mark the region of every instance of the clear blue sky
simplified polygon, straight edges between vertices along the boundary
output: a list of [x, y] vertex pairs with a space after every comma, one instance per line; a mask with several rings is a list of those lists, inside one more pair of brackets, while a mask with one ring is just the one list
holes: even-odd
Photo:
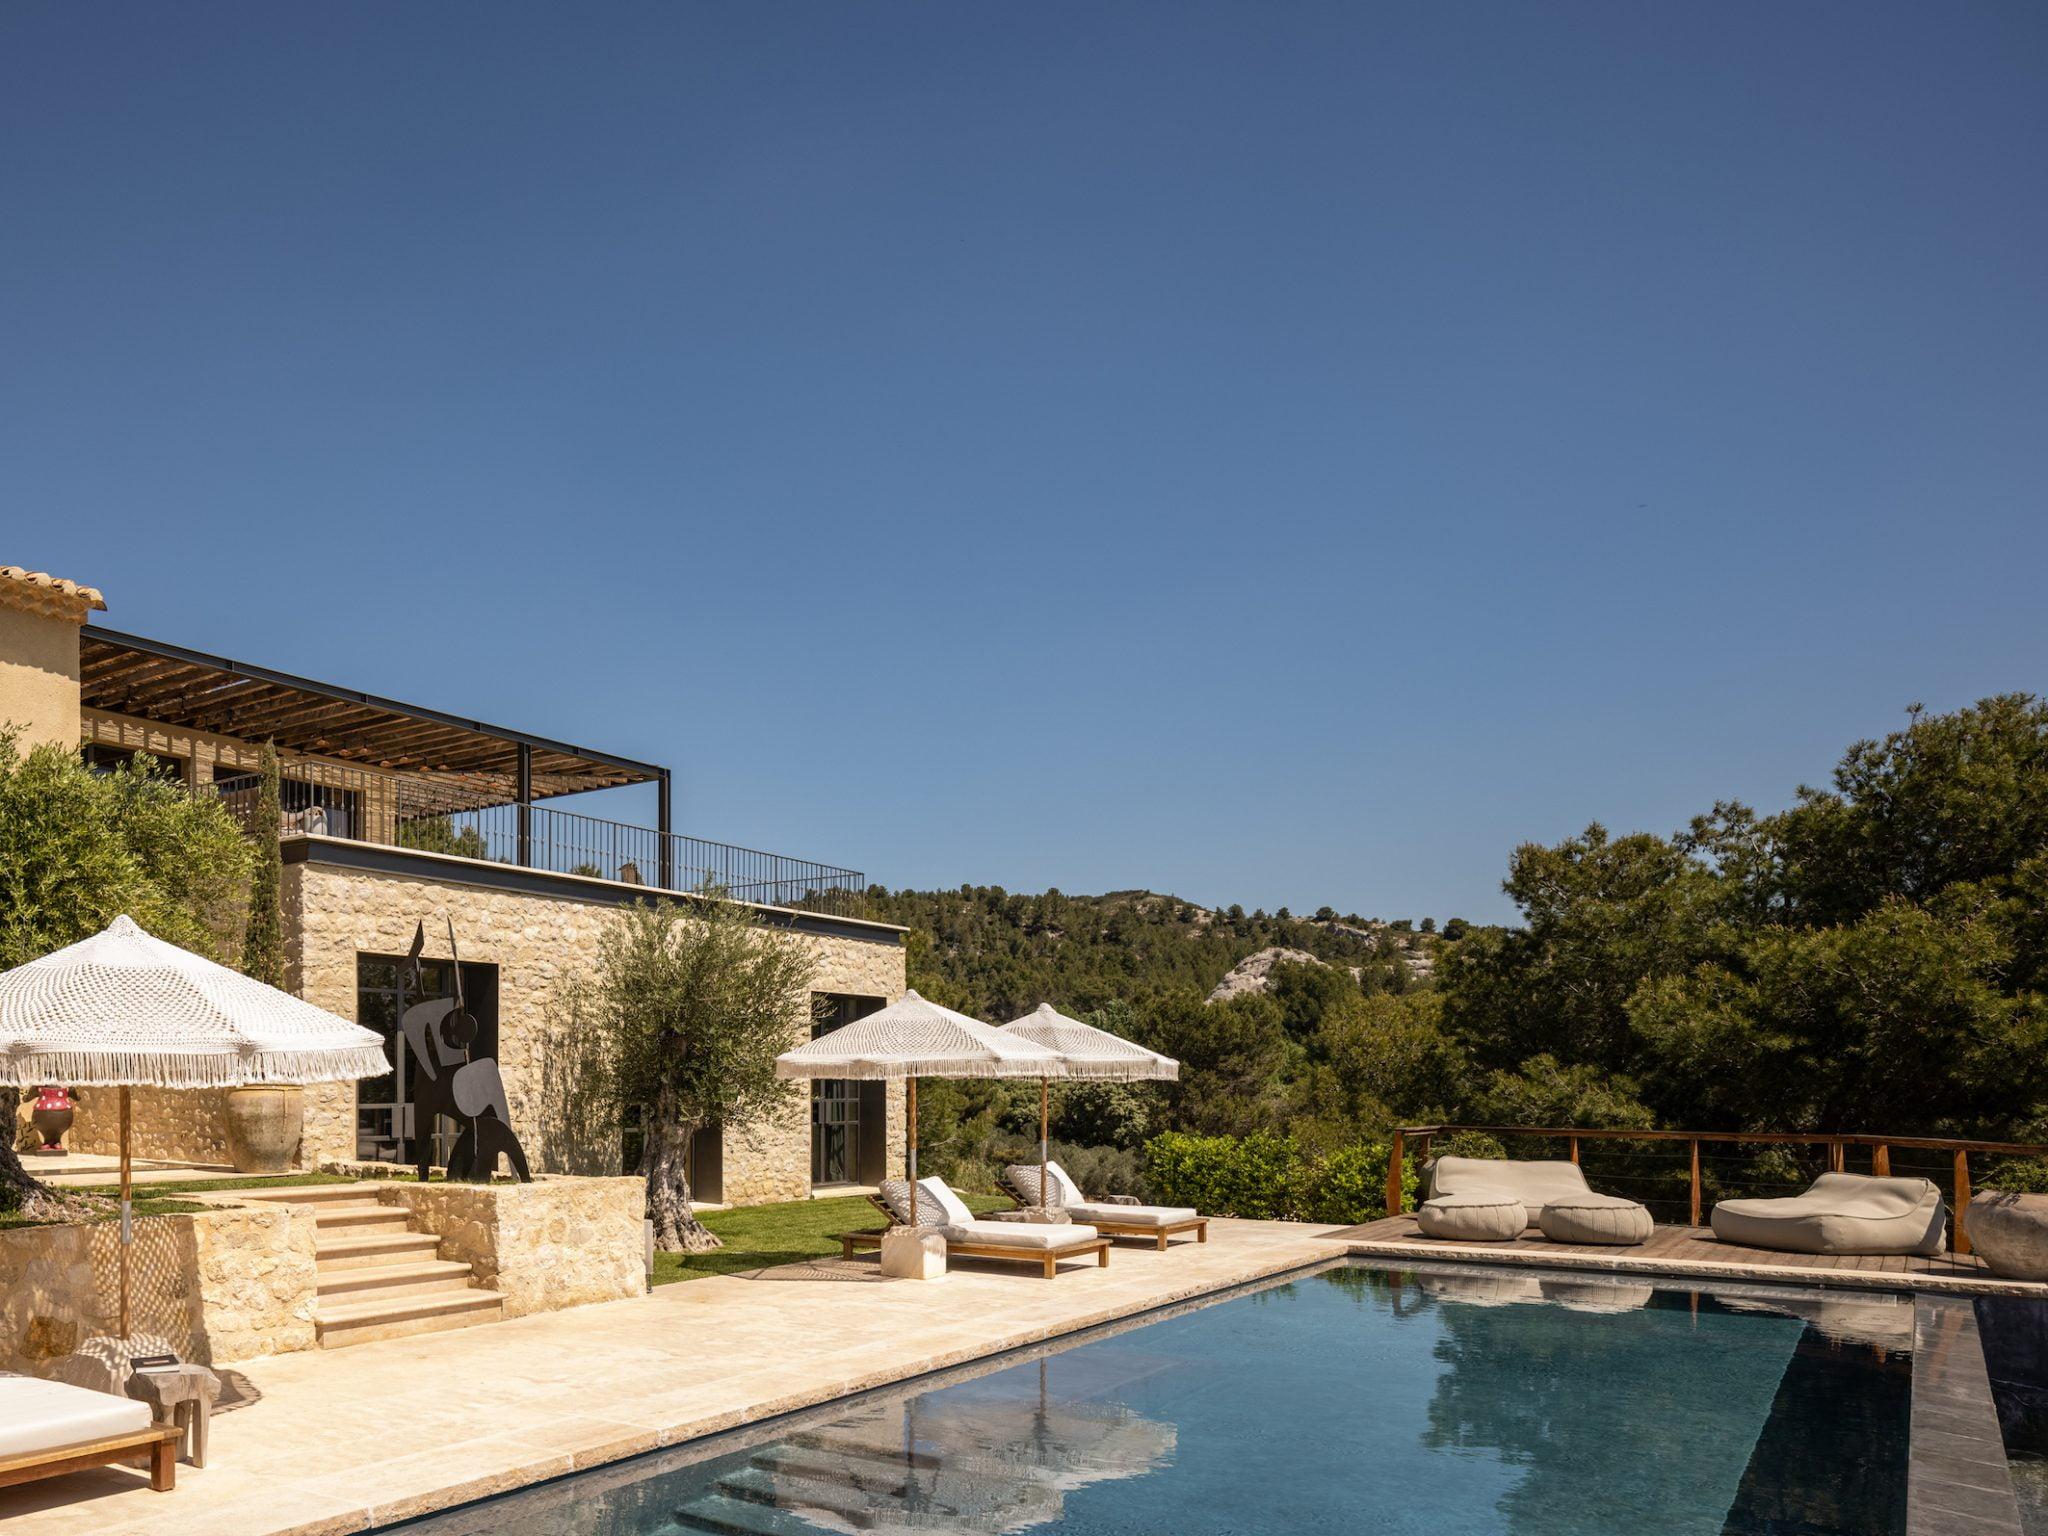
[[1585, 824], [1668, 830], [1724, 795], [1772, 808], [1916, 699], [1938, 709], [2048, 681], [2048, 9], [2037, 5], [523, 5], [15, 4], [0, 23], [0, 557], [102, 585], [115, 625], [675, 765], [686, 830], [858, 866], [891, 885], [1165, 889], [1204, 902], [1499, 919], [1508, 850]]

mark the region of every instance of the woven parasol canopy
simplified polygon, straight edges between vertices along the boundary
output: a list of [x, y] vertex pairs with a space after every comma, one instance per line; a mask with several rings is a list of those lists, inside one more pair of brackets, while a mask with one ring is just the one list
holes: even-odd
[[922, 1206], [916, 1195], [917, 1171], [916, 1079], [923, 1077], [979, 1079], [1065, 1076], [1059, 1058], [1052, 1052], [909, 991], [898, 1001], [775, 1058], [777, 1076], [785, 1079], [898, 1080], [906, 1081], [907, 1163], [913, 1224]]
[[132, 1244], [129, 1087], [189, 1089], [349, 1080], [384, 1075], [392, 1067], [375, 1032], [157, 938], [123, 914], [97, 935], [0, 974], [0, 1083], [30, 1087], [46, 1084], [119, 1087], [121, 1200], [120, 1335], [128, 1334], [129, 1248]]
[[[1178, 1061], [1057, 1011], [1049, 1004], [1042, 1004], [1032, 1012], [1001, 1027], [1000, 1033], [1047, 1048], [1058, 1055], [1068, 1079], [1103, 1081], [1177, 1080], [1180, 1066]], [[1039, 1140], [1039, 1193], [1041, 1210], [1047, 1203], [1047, 1176], [1049, 1128], [1049, 1083], [1041, 1080], [1041, 1134]]]

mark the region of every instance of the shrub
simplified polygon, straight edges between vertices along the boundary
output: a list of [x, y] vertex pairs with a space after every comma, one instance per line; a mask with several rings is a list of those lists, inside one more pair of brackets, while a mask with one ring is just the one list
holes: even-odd
[[[1152, 1198], [1160, 1204], [1191, 1206], [1213, 1215], [1353, 1224], [1384, 1215], [1388, 1147], [1380, 1142], [1348, 1142], [1321, 1154], [1305, 1150], [1296, 1140], [1260, 1133], [1242, 1138], [1204, 1137], [1169, 1132], [1147, 1143], [1145, 1174]], [[1413, 1195], [1415, 1172], [1412, 1163], [1404, 1165], [1404, 1187]]]
[[2048, 1193], [2048, 1160], [2011, 1158], [1993, 1165], [1986, 1171], [1981, 1187], [2009, 1193]]

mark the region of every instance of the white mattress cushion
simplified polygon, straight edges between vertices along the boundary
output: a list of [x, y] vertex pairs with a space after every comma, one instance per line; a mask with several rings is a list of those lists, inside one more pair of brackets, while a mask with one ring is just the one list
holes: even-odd
[[1173, 1208], [1141, 1205], [1131, 1206], [1108, 1204], [1069, 1203], [1066, 1208], [1078, 1218], [1086, 1221], [1135, 1226], [1161, 1227], [1198, 1218], [1198, 1212], [1192, 1208]]
[[148, 1429], [152, 1422], [152, 1411], [144, 1402], [34, 1377], [0, 1373], [0, 1458], [58, 1450]]
[[1099, 1235], [1093, 1227], [1076, 1224], [1067, 1225], [1001, 1222], [970, 1219], [951, 1223], [945, 1230], [949, 1240], [1029, 1250], [1058, 1250], [1095, 1241]]

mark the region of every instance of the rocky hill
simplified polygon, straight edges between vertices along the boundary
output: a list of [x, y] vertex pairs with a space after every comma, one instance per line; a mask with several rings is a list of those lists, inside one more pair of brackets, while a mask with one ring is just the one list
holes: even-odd
[[1086, 897], [1062, 892], [1013, 893], [998, 887], [965, 887], [947, 892], [869, 890], [871, 915], [911, 927], [911, 984], [979, 1017], [1003, 1022], [1046, 1000], [1077, 1011], [1186, 991], [1212, 997], [1269, 989], [1272, 967], [1285, 959], [1341, 966], [1378, 984], [1404, 988], [1431, 975], [1440, 938], [1406, 923], [1390, 923], [1322, 909], [1313, 917], [1201, 906], [1171, 895], [1136, 889]]

